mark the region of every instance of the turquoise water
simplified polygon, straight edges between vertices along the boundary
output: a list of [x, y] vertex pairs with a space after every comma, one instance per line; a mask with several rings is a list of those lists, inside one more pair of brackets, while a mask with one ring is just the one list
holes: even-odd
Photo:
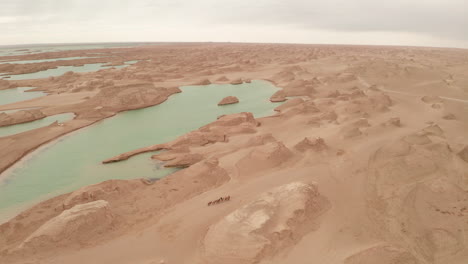
[[[278, 104], [270, 103], [269, 98], [278, 89], [266, 81], [254, 81], [250, 84], [194, 86], [180, 87], [184, 92], [171, 96], [169, 100], [159, 105], [148, 108], [121, 113], [116, 116], [62, 138], [55, 143], [36, 151], [25, 160], [13, 168], [1, 175], [4, 180], [0, 182], [0, 219], [4, 220], [23, 208], [48, 197], [71, 191], [83, 186], [100, 182], [110, 179], [154, 178], [160, 178], [173, 172], [175, 169], [163, 168], [161, 163], [150, 159], [151, 153], [136, 156], [126, 161], [103, 165], [101, 161], [124, 152], [151, 145], [166, 142], [215, 120], [220, 115], [246, 111], [251, 112], [257, 117], [270, 115]], [[222, 106], [216, 104], [224, 97], [230, 95], [237, 96], [241, 103]]]
[[25, 92], [31, 89], [34, 89], [34, 87], [19, 87], [12, 89], [0, 90], [0, 105], [8, 104], [16, 102], [23, 101], [43, 96], [47, 95], [46, 94], [46, 93], [39, 91], [29, 92]]
[[0, 61], [0, 64], [4, 64], [8, 63], [15, 64], [21, 64], [36, 63], [47, 62], [60, 61], [75, 60], [79, 59], [96, 58], [94, 57], [66, 57], [68, 58], [63, 58], [45, 59], [32, 60], [14, 61]]
[[149, 43], [84, 43], [82, 44], [78, 43], [76, 44], [64, 44], [26, 45], [20, 45], [0, 46], [0, 56], [8, 56], [19, 55], [32, 54], [46, 52], [54, 52], [70, 50], [79, 50], [94, 49], [109, 48], [130, 47], [142, 45], [146, 45]]
[[68, 121], [74, 118], [76, 116], [72, 113], [63, 113], [65, 114], [60, 114], [46, 117], [42, 119], [29, 122], [20, 124], [2, 127], [0, 127], [0, 137], [3, 137], [20, 133], [34, 129], [47, 126], [57, 121], [61, 123]]
[[[81, 66], [60, 66], [54, 69], [50, 69], [33, 73], [14, 75], [5, 75], [1, 77], [5, 79], [9, 76], [8, 80], [20, 80], [33, 79], [46, 78], [52, 76], [60, 76], [69, 71], [72, 71], [77, 73], [88, 72], [99, 71], [97, 70], [112, 68], [112, 66], [103, 66], [107, 63], [96, 63], [92, 64], [85, 64]], [[136, 63], [133, 61], [130, 61], [123, 64], [125, 65], [113, 66], [118, 69], [122, 68], [127, 67], [133, 63]]]

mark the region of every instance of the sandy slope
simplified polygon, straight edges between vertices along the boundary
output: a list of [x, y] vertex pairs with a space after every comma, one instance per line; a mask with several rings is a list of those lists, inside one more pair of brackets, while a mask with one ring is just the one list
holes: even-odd
[[[255, 119], [248, 113], [223, 116], [216, 121], [173, 141], [109, 158], [113, 163], [152, 149], [163, 148], [167, 151], [153, 157], [173, 166], [189, 167], [154, 183], [144, 180], [108, 181], [42, 202], [0, 226], [0, 262], [11, 263], [278, 263], [405, 263], [465, 263], [468, 258], [468, 121], [468, 54], [467, 50], [393, 47], [233, 44], [198, 44], [200, 45], [143, 47], [127, 50], [129, 57], [151, 58], [117, 74], [102, 72], [102, 79], [115, 78], [119, 88], [113, 90], [85, 85], [78, 91], [96, 91], [84, 102], [45, 109], [74, 109], [83, 116], [69, 125], [101, 119], [120, 110], [159, 102], [158, 95], [167, 91], [155, 87], [172, 87], [188, 83], [230, 82], [251, 79], [269, 79], [284, 89], [282, 94], [276, 94], [271, 100], [281, 100], [285, 96], [295, 96], [279, 107], [276, 116]], [[75, 80], [69, 76], [70, 86], [50, 88], [51, 92], [72, 93], [75, 83], [94, 78], [96, 74], [84, 74]], [[230, 195], [230, 200], [208, 206], [209, 202]], [[96, 112], [96, 106], [103, 106], [109, 113]], [[124, 101], [123, 96], [143, 99]], [[48, 127], [40, 132], [52, 136]], [[38, 79], [35, 84], [53, 82]], [[113, 99], [104, 102], [100, 96]], [[41, 143], [33, 137], [30, 142]]]

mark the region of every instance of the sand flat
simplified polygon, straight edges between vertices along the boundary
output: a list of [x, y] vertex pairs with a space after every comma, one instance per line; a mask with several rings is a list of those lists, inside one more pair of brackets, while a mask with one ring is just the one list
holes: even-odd
[[[108, 69], [91, 73], [68, 73], [56, 78], [2, 82], [4, 87], [28, 85], [41, 88], [51, 95], [36, 99], [47, 116], [63, 111], [76, 113], [77, 117], [62, 128], [47, 127], [32, 133], [0, 139], [0, 146], [9, 152], [0, 161], [2, 171], [40, 145], [75, 130], [124, 111], [162, 103], [180, 86], [204, 83], [228, 83], [258, 79], [269, 80], [282, 89], [282, 96], [289, 100], [272, 116], [256, 118], [247, 113], [226, 115], [211, 123], [164, 144], [166, 159], [182, 160], [186, 157], [198, 157], [188, 167], [154, 182], [143, 179], [108, 181], [84, 187], [37, 204], [0, 226], [0, 262], [11, 263], [80, 263], [84, 261], [100, 263], [298, 263], [385, 263], [458, 264], [468, 260], [468, 162], [464, 159], [468, 142], [468, 106], [466, 102], [468, 82], [468, 50], [457, 49], [405, 47], [194, 43], [101, 50], [92, 52], [120, 52], [128, 60], [144, 60], [123, 69]], [[86, 232], [80, 233], [63, 230], [49, 234], [42, 230], [56, 230], [50, 226], [60, 218], [61, 228], [71, 225], [60, 217], [97, 202], [106, 204], [106, 212], [86, 219]], [[62, 57], [87, 56], [88, 51], [63, 51]], [[239, 236], [232, 240], [224, 227], [235, 227]], [[301, 191], [299, 196], [286, 195], [291, 188]], [[18, 59], [41, 59], [40, 55], [35, 55]], [[149, 101], [147, 94], [162, 96]], [[16, 103], [20, 107], [29, 107], [28, 103]], [[42, 235], [30, 241], [40, 229]], [[245, 240], [250, 250], [243, 250]], [[110, 56], [109, 63], [118, 62]], [[103, 220], [107, 226], [98, 226]]]

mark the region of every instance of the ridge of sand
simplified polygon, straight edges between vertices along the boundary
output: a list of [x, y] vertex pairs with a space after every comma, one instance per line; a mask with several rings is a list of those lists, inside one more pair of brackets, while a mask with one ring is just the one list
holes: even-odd
[[15, 112], [10, 114], [4, 113], [0, 113], [0, 127], [14, 125], [33, 121], [45, 118], [47, 116], [38, 109], [34, 109], [30, 110], [24, 110]]

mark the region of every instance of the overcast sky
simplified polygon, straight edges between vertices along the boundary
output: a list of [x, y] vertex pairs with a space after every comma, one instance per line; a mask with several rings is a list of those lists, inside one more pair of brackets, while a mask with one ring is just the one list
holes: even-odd
[[314, 43], [371, 44], [433, 46], [443, 46], [468, 48], [468, 0], [273, 0], [81, 0], [0, 0], [0, 45], [40, 43], [108, 42], [153, 41], [188, 41]]

